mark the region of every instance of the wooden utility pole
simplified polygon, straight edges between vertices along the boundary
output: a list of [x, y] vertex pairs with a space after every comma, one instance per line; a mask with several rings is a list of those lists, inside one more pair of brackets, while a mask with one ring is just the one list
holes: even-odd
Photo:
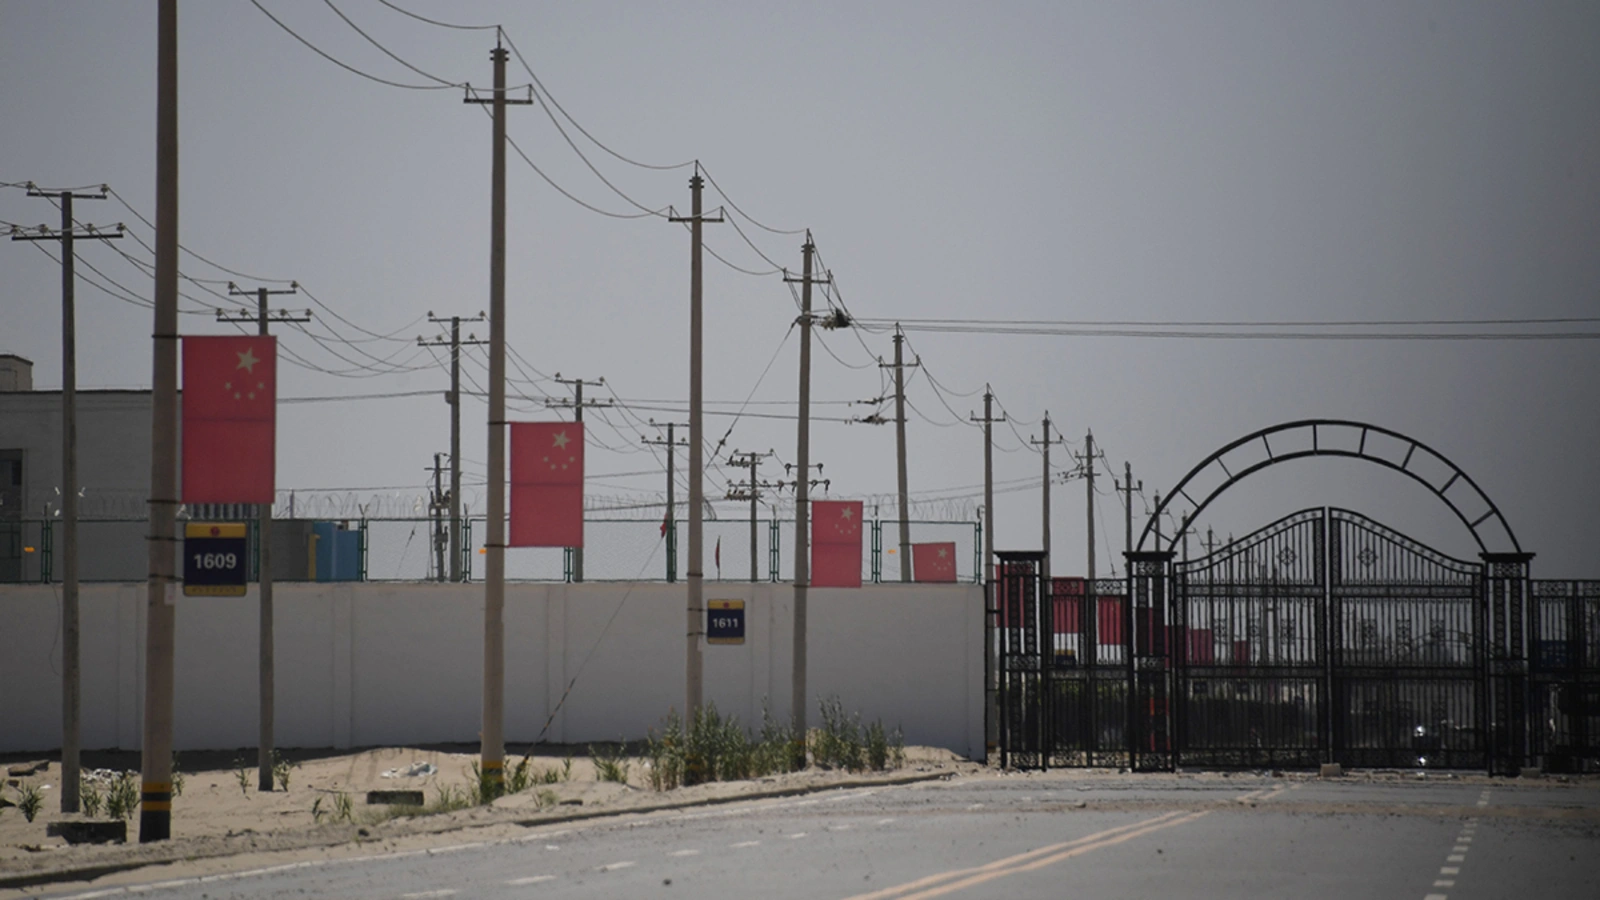
[[775, 455], [770, 451], [765, 453], [753, 452], [743, 453], [736, 451], [729, 454], [728, 464], [733, 467], [750, 469], [748, 486], [742, 489], [736, 485], [730, 485], [724, 499], [736, 501], [747, 500], [750, 504], [750, 580], [753, 584], [759, 580], [758, 569], [758, 504], [760, 488], [767, 486], [758, 480], [758, 470], [761, 459]]
[[692, 721], [703, 701], [701, 638], [704, 628], [703, 576], [704, 460], [703, 417], [703, 223], [721, 223], [722, 216], [708, 217], [703, 214], [702, 201], [704, 181], [697, 161], [691, 179], [691, 213], [689, 217], [669, 216], [669, 222], [689, 224], [691, 236], [690, 334], [690, 409], [688, 462], [690, 471], [689, 494], [689, 526], [686, 617], [686, 721]]
[[1095, 538], [1095, 499], [1094, 486], [1096, 459], [1092, 432], [1086, 432], [1084, 455], [1082, 459], [1086, 484], [1087, 545], [1086, 578], [1090, 596], [1094, 593], [1093, 583], [1097, 576]]
[[1040, 446], [1042, 455], [1042, 548], [1045, 554], [1040, 566], [1041, 583], [1048, 596], [1053, 589], [1051, 579], [1052, 531], [1051, 492], [1050, 445], [1055, 444], [1065, 444], [1062, 438], [1051, 439], [1050, 433], [1052, 424], [1047, 410], [1042, 421], [1042, 439], [1031, 439], [1030, 443]]
[[[259, 740], [258, 757], [258, 792], [271, 792], [274, 786], [275, 658], [274, 640], [275, 624], [272, 561], [271, 557], [273, 505], [268, 503], [258, 506], [258, 610], [259, 692], [258, 715]], [[260, 336], [269, 335], [269, 322], [296, 323], [311, 321], [310, 310], [299, 316], [286, 311], [269, 312], [268, 296], [295, 294], [298, 286], [291, 283], [291, 288], [271, 290], [261, 286], [251, 293], [229, 283], [229, 296], [255, 296], [258, 305], [255, 315], [244, 312], [233, 314], [218, 309], [217, 321], [229, 323], [255, 322]]]
[[[665, 439], [652, 439], [641, 437], [642, 442], [647, 445], [667, 447], [667, 471], [666, 512], [663, 522], [663, 535], [666, 545], [666, 578], [669, 583], [676, 582], [677, 564], [676, 552], [677, 546], [675, 512], [675, 447], [687, 445], [687, 440], [677, 440], [674, 435], [676, 423], [666, 423], [667, 435]], [[658, 424], [651, 420], [652, 425]]]
[[894, 362], [890, 364], [879, 363], [880, 368], [893, 368], [895, 373], [897, 477], [897, 486], [899, 510], [898, 533], [898, 551], [900, 559], [900, 581], [908, 583], [913, 580], [910, 540], [904, 378], [905, 366], [916, 367], [920, 365], [920, 358], [908, 364], [903, 362], [903, 346], [906, 337], [897, 322], [893, 336], [894, 350]]
[[995, 586], [994, 557], [993, 464], [992, 424], [1006, 421], [1004, 414], [997, 420], [992, 415], [993, 389], [986, 383], [984, 397], [984, 414], [982, 420], [970, 415], [972, 421], [982, 423], [984, 436], [984, 544], [981, 576], [985, 585], [986, 606], [984, 647], [986, 696], [985, 711], [985, 730], [986, 752], [991, 752], [997, 747], [998, 725], [998, 686], [995, 653], [995, 641], [998, 613]]
[[62, 466], [63, 572], [62, 627], [63, 668], [62, 675], [62, 787], [59, 810], [64, 813], [79, 812], [81, 773], [81, 697], [77, 445], [76, 393], [75, 242], [79, 237], [103, 240], [121, 238], [124, 228], [119, 224], [116, 232], [105, 232], [87, 224], [79, 231], [73, 217], [74, 199], [106, 200], [108, 193], [104, 185], [98, 193], [44, 192], [30, 185], [27, 196], [50, 198], [58, 203], [61, 216], [59, 231], [51, 232], [43, 228], [32, 234], [13, 230], [12, 241], [59, 241], [62, 248]]
[[[605, 386], [605, 378], [587, 382], [581, 379], [564, 379], [558, 371], [554, 377], [555, 381], [573, 387], [576, 396], [572, 400], [560, 399], [547, 399], [544, 404], [548, 408], [574, 409], [575, 422], [583, 423], [583, 411], [585, 407], [596, 408], [608, 407], [612, 405], [611, 401], [603, 400], [591, 400], [586, 403], [583, 397], [583, 389], [586, 384], [590, 386]], [[576, 584], [584, 581], [584, 565], [583, 546], [569, 548], [572, 562], [572, 579]]]
[[[429, 311], [429, 321], [438, 324], [449, 320], [451, 328], [448, 344], [451, 349], [451, 391], [445, 396], [451, 408], [450, 491], [448, 496], [449, 532], [449, 577], [452, 582], [462, 581], [461, 520], [460, 383], [460, 350], [461, 346], [480, 345], [487, 343], [471, 334], [464, 342], [460, 336], [460, 326], [463, 321], [471, 323], [484, 321], [483, 313], [469, 319], [454, 315], [448, 318], [436, 317]], [[419, 336], [418, 346], [443, 346], [444, 340], [425, 341]]]
[[151, 470], [148, 538], [149, 560], [146, 605], [146, 663], [141, 751], [141, 803], [139, 842], [166, 841], [170, 836], [174, 674], [175, 604], [178, 579], [175, 572], [177, 552], [176, 519], [177, 506], [178, 246], [179, 151], [178, 132], [177, 0], [158, 0], [158, 68], [156, 110], [156, 210], [153, 315]]
[[506, 96], [505, 68], [509, 53], [498, 42], [490, 57], [493, 63], [493, 94], [488, 99], [468, 95], [463, 102], [492, 105], [490, 305], [487, 513], [485, 552], [485, 598], [483, 718], [480, 746], [482, 788], [495, 797], [504, 789], [504, 619], [506, 526], [505, 316], [506, 208], [506, 105], [532, 103], [532, 99], [514, 101]]

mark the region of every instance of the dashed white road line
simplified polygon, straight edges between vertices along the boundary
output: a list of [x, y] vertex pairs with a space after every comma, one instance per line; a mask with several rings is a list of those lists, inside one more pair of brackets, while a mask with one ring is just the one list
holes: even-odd
[[603, 872], [608, 872], [631, 867], [637, 865], [636, 861], [620, 861], [597, 867], [596, 871]]
[[750, 840], [746, 841], [738, 842], [728, 845], [732, 848], [746, 848], [760, 845], [761, 841], [757, 840]]
[[1441, 867], [1440, 874], [1445, 875], [1456, 875], [1460, 874], [1460, 867], [1447, 866], [1445, 867]]
[[521, 886], [554, 880], [556, 876], [552, 875], [537, 875], [508, 880], [505, 884], [509, 886]]
[[892, 817], [880, 819], [875, 823], [878, 825], [885, 825], [890, 824], [897, 820]]
[[808, 836], [808, 832], [796, 832], [798, 833], [793, 833], [786, 836], [787, 838], [792, 840], [804, 838]]
[[698, 855], [703, 851], [696, 849], [685, 849], [681, 850], [675, 851], [669, 855], [676, 857], [686, 857]]
[[439, 889], [437, 890], [425, 891], [408, 893], [400, 895], [401, 900], [430, 900], [430, 898], [441, 898], [456, 895], [459, 891], [455, 889]]

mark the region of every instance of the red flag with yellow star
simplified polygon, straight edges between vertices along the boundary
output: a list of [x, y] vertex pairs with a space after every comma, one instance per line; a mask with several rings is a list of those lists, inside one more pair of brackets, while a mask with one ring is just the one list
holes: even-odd
[[181, 500], [185, 503], [273, 503], [275, 483], [276, 338], [269, 336], [184, 336], [182, 340], [182, 397], [181, 401], [182, 479]]
[[811, 504], [811, 585], [818, 587], [860, 587], [862, 582], [862, 521], [864, 506], [863, 501], [816, 501]]
[[527, 547], [583, 547], [583, 492], [584, 426], [580, 423], [554, 422], [550, 423], [511, 423], [511, 451], [510, 474], [511, 489], [509, 545]]
[[941, 542], [937, 543], [913, 543], [912, 550], [914, 581], [932, 583], [952, 583], [957, 581], [956, 562], [956, 544], [952, 542]]

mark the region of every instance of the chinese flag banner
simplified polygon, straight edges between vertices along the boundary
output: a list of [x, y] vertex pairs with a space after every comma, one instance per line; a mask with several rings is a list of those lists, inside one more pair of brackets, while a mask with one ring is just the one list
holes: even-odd
[[584, 433], [582, 423], [555, 422], [551, 423], [510, 423], [510, 471], [511, 493], [509, 546], [525, 547], [583, 547], [583, 483]]
[[916, 543], [912, 544], [913, 570], [913, 580], [917, 582], [942, 583], [952, 583], [957, 581], [955, 558], [956, 554], [956, 546], [954, 542], [941, 543]]
[[183, 503], [273, 503], [275, 486], [276, 338], [269, 336], [183, 336], [182, 341], [182, 445], [181, 498]]
[[811, 585], [818, 587], [861, 587], [862, 545], [861, 535], [864, 506], [863, 501], [816, 501], [811, 503]]

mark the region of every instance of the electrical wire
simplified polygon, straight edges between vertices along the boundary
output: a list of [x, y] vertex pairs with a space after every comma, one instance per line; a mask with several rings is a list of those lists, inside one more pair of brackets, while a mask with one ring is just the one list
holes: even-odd
[[747, 213], [733, 201], [704, 167], [700, 165], [699, 170], [722, 198], [724, 202], [741, 216], [758, 227], [773, 234], [786, 235], [797, 235], [805, 233], [806, 229], [802, 228], [789, 230], [776, 228], [764, 224]]
[[358, 26], [347, 16], [330, 0], [324, 0], [325, 4], [342, 20], [358, 34], [383, 53], [409, 70], [443, 86], [459, 88], [467, 86], [465, 82], [452, 82], [434, 75], [415, 66], [391, 51]]
[[402, 8], [387, 0], [377, 0], [380, 4], [411, 18], [436, 26], [450, 29], [465, 30], [481, 30], [500, 29], [499, 25], [467, 25], [450, 23], [425, 17]]
[[559, 103], [543, 84], [521, 53], [509, 35], [502, 28], [501, 35], [529, 76], [531, 80], [542, 96], [546, 100], [581, 133], [591, 142], [608, 154], [621, 161], [640, 168], [660, 171], [681, 169], [695, 164], [695, 160], [669, 165], [656, 165], [640, 162], [619, 153], [597, 139], [589, 132], [569, 113]]
[[257, 0], [249, 0], [249, 2], [287, 33], [309, 49], [333, 64], [363, 78], [389, 86], [411, 90], [442, 90], [458, 86], [449, 84], [418, 85], [394, 81], [373, 75], [346, 63], [324, 51], [294, 31], [269, 11]]
[[[208, 258], [180, 243], [179, 248], [184, 252], [217, 270], [248, 281], [282, 284], [292, 283], [292, 279], [271, 278], [247, 273], [229, 268], [216, 263]], [[121, 205], [153, 231], [156, 230], [154, 223], [127, 202], [118, 192], [108, 187], [106, 192], [118, 201]], [[142, 244], [148, 247], [142, 239], [135, 238]]]

